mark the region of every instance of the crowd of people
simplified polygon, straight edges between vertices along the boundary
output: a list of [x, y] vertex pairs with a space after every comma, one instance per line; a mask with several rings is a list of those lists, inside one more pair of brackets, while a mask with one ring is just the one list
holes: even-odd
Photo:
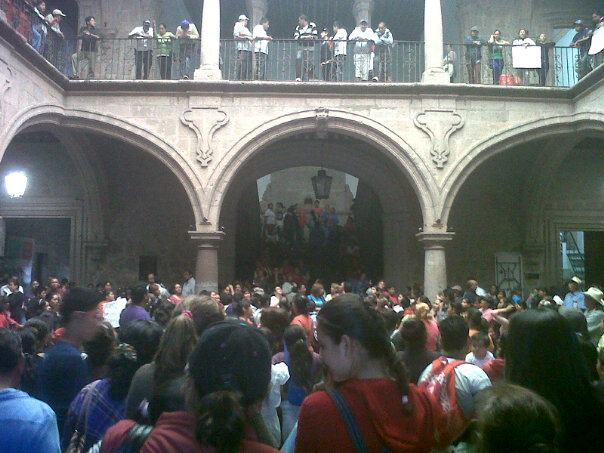
[[[328, 27], [321, 29], [305, 15], [300, 15], [293, 33], [296, 68], [295, 81], [322, 80], [344, 82], [347, 57], [352, 54], [355, 80], [360, 81], [393, 82], [393, 55], [394, 37], [383, 20], [375, 29], [370, 28], [367, 20], [363, 20], [349, 33], [341, 22], [336, 21]], [[546, 86], [550, 70], [550, 58], [555, 44], [542, 32], [535, 41], [531, 38], [526, 28], [521, 29], [514, 40], [505, 40], [500, 30], [494, 30], [487, 39], [481, 38], [478, 27], [472, 27], [462, 46], [446, 45], [443, 68], [454, 82], [461, 81], [459, 52], [463, 52], [468, 84], [482, 84], [482, 63], [486, 61], [492, 76], [492, 84]], [[156, 61], [159, 79], [172, 79], [176, 72], [181, 79], [192, 78], [199, 61], [199, 33], [193, 22], [185, 18], [172, 34], [163, 22], [157, 26], [150, 20], [145, 20], [127, 35], [133, 40], [135, 79], [149, 79], [154, 61]], [[250, 31], [248, 16], [241, 14], [234, 26], [233, 35], [236, 57], [234, 67], [220, 63], [238, 80], [266, 80], [268, 72], [270, 45], [274, 38], [269, 34], [270, 20], [264, 16]], [[600, 31], [604, 22], [602, 12], [594, 9], [591, 28], [580, 19], [573, 23], [576, 33], [569, 47], [578, 49], [578, 55], [570, 54], [561, 57], [574, 60], [570, 65], [579, 81], [604, 61], [604, 30]], [[77, 45], [71, 55], [70, 75], [74, 78], [94, 78], [99, 42], [102, 38], [96, 27], [95, 17], [89, 15], [77, 34]], [[45, 0], [38, 0], [35, 6], [32, 27], [32, 46], [46, 56], [53, 46], [45, 45], [49, 33], [60, 40], [65, 38], [61, 29], [61, 22], [66, 15], [59, 9], [47, 12]], [[541, 57], [538, 65], [525, 68], [514, 65], [514, 71], [505, 71], [506, 62], [511, 60], [508, 48], [539, 46]], [[173, 71], [173, 61], [178, 61], [178, 71]]]
[[[114, 289], [109, 281], [84, 289], [52, 277], [45, 288], [35, 282], [25, 290], [17, 277], [9, 277], [0, 290], [0, 451], [81, 452], [211, 452], [295, 452], [352, 451], [598, 452], [604, 417], [604, 293], [595, 285], [582, 292], [580, 278], [573, 277], [563, 298], [545, 289], [535, 289], [526, 300], [519, 291], [508, 292], [493, 286], [486, 292], [476, 280], [446, 288], [432, 301], [417, 287], [401, 293], [382, 280], [361, 290], [346, 283], [332, 284], [328, 295], [321, 282], [283, 282], [273, 291], [234, 283], [218, 291], [195, 291], [195, 278], [187, 271], [170, 292], [150, 273], [146, 282], [123, 291]], [[105, 309], [116, 294], [127, 301], [116, 325], [107, 321]]]

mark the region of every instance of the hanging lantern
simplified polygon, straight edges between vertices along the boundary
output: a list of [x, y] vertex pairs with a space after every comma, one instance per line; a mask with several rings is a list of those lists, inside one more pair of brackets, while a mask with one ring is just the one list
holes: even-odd
[[332, 177], [327, 175], [326, 170], [322, 169], [318, 171], [317, 175], [311, 178], [313, 188], [316, 200], [329, 199], [332, 181]]
[[19, 198], [23, 196], [25, 192], [27, 187], [28, 181], [27, 175], [22, 171], [17, 171], [9, 173], [5, 177], [5, 188], [7, 193], [10, 198]]

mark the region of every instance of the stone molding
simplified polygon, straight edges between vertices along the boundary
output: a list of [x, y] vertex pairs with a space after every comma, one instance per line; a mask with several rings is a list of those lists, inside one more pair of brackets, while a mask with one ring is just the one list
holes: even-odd
[[229, 115], [223, 110], [212, 107], [194, 107], [184, 111], [181, 117], [182, 123], [194, 131], [197, 137], [196, 154], [196, 159], [204, 168], [208, 167], [213, 158], [213, 139], [215, 133], [229, 122]]
[[440, 249], [445, 247], [445, 244], [454, 239], [455, 233], [451, 232], [421, 232], [416, 235], [417, 240], [422, 243], [425, 249]]
[[438, 169], [442, 169], [447, 162], [450, 154], [449, 139], [452, 134], [463, 127], [464, 123], [463, 117], [458, 113], [453, 110], [437, 109], [426, 109], [424, 112], [417, 114], [414, 119], [414, 124], [428, 135], [432, 143], [430, 152], [432, 160]]
[[198, 231], [189, 231], [188, 233], [192, 241], [197, 243], [198, 248], [209, 249], [217, 249], [223, 241], [225, 236], [225, 233], [221, 231], [206, 232]]
[[0, 59], [0, 126], [4, 125], [4, 119], [6, 99], [6, 93], [11, 87], [13, 76], [13, 71], [8, 63], [2, 59]]

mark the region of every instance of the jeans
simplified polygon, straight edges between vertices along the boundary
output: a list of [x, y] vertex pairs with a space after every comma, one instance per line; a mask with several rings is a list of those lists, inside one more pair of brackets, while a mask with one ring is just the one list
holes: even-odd
[[169, 55], [161, 55], [157, 57], [160, 75], [161, 80], [171, 80], [172, 76], [171, 74], [172, 66], [172, 57]]
[[135, 56], [136, 79], [148, 79], [150, 69], [152, 65], [152, 50], [142, 51], [135, 50]]
[[237, 55], [235, 79], [238, 80], [250, 80], [252, 73], [252, 51], [239, 50]]
[[540, 69], [536, 70], [538, 71], [539, 82], [539, 86], [544, 87], [546, 86], [547, 82], [547, 77], [549, 70], [549, 66], [545, 66]]
[[391, 81], [391, 69], [392, 63], [391, 46], [377, 46], [376, 54], [374, 60], [374, 77], [377, 77], [380, 82], [387, 82]]
[[342, 82], [344, 78], [344, 70], [346, 59], [346, 55], [345, 55], [340, 54], [335, 56], [334, 70], [335, 80], [338, 82]]
[[267, 54], [261, 52], [257, 52], [253, 55], [255, 55], [256, 61], [255, 72], [254, 76], [255, 80], [265, 80], [266, 76]]
[[469, 62], [466, 64], [468, 73], [468, 84], [481, 84], [481, 61], [478, 62]]
[[493, 84], [495, 85], [499, 85], [504, 66], [504, 60], [502, 59], [493, 59], [491, 60], [491, 64], [493, 75]]

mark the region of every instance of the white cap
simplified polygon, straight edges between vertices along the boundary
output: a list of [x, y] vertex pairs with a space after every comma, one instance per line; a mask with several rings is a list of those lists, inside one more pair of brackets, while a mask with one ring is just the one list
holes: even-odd
[[67, 17], [66, 16], [60, 9], [55, 9], [52, 11], [52, 15], [58, 15], [63, 17]]
[[245, 20], [249, 20], [249, 19], [246, 15], [242, 14], [243, 15], [240, 15], [238, 20], [241, 21]]

